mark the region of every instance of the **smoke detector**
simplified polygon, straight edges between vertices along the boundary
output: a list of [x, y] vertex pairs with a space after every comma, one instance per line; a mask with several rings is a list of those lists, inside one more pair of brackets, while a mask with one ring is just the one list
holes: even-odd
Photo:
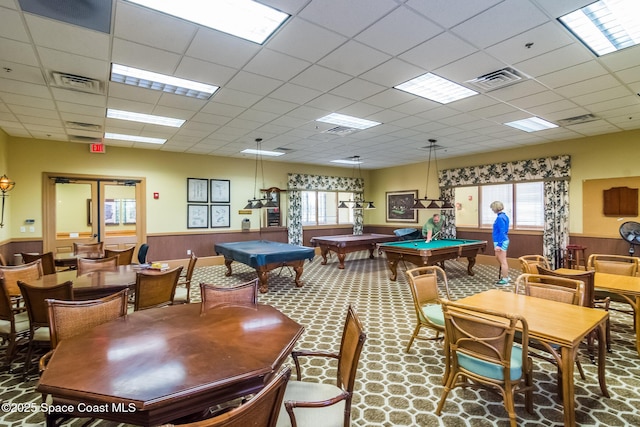
[[103, 85], [101, 81], [86, 77], [65, 73], [53, 71], [50, 74], [50, 84], [55, 87], [72, 90], [96, 94], [103, 94]]
[[466, 82], [484, 91], [489, 91], [493, 90], [514, 84], [526, 78], [522, 73], [510, 67], [509, 67], [477, 77], [478, 78], [473, 79]]

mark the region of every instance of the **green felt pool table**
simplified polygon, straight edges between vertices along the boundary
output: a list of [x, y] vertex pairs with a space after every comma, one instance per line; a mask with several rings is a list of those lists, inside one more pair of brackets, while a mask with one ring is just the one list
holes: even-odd
[[475, 275], [472, 269], [475, 264], [477, 255], [480, 251], [484, 251], [487, 245], [487, 241], [462, 239], [448, 239], [434, 240], [428, 243], [423, 239], [412, 240], [380, 244], [379, 249], [385, 253], [392, 275], [390, 279], [394, 282], [397, 278], [397, 267], [399, 260], [407, 261], [418, 266], [424, 266], [433, 265], [439, 263], [444, 267], [444, 261], [450, 259], [456, 259], [460, 257], [466, 257], [468, 261], [468, 265], [467, 270], [469, 275]]

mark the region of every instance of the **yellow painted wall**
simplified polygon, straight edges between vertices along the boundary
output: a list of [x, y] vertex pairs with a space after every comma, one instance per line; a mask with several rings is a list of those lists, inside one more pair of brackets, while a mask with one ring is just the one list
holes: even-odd
[[[0, 129], [0, 176], [6, 174], [9, 178], [13, 178], [9, 169], [8, 154], [8, 135]], [[4, 223], [7, 224], [2, 228], [0, 228], [0, 244], [10, 239], [9, 226], [11, 217], [10, 208], [10, 197], [8, 197], [6, 201], [5, 214], [5, 219]]]

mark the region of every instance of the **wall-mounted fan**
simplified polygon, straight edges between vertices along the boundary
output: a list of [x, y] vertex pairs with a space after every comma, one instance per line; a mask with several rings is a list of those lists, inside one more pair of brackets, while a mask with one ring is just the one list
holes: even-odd
[[640, 223], [636, 222], [629, 221], [622, 224], [619, 230], [621, 237], [630, 244], [629, 253], [631, 257], [635, 253], [634, 245], [640, 245]]

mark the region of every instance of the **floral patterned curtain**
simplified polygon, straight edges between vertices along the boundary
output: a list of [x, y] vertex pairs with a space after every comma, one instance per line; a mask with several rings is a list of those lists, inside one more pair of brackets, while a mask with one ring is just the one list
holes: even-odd
[[[494, 183], [507, 183], [544, 180], [544, 193], [545, 213], [543, 235], [543, 253], [555, 269], [558, 251], [564, 247], [568, 241], [569, 215], [569, 186], [571, 157], [567, 155], [558, 156], [461, 168], [439, 171], [439, 181], [442, 196], [454, 201], [454, 190], [456, 186], [474, 185]], [[445, 214], [444, 234], [448, 236], [455, 236], [455, 227], [454, 218]]]
[[[354, 192], [356, 200], [363, 200], [364, 186], [364, 180], [361, 178], [354, 178], [322, 176], [303, 174], [288, 174], [288, 182], [287, 191], [289, 203], [288, 212], [288, 243], [296, 245], [303, 245], [302, 215], [301, 190], [318, 191], [333, 191]], [[353, 234], [362, 234], [363, 230], [363, 213], [361, 208], [354, 210], [354, 219]]]

